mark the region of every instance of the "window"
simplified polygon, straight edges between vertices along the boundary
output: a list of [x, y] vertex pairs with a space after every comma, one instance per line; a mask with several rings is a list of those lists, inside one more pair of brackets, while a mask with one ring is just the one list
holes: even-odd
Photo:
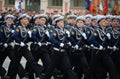
[[51, 6], [62, 6], [62, 0], [48, 0], [48, 5]]
[[26, 3], [25, 7], [26, 5], [25, 9], [28, 10], [34, 10], [38, 12], [40, 9], [40, 0], [26, 0], [25, 3], [26, 1], [25, 5]]
[[15, 0], [5, 0], [5, 6], [11, 5], [14, 6], [15, 2]]
[[72, 0], [71, 3], [72, 5], [70, 6], [75, 7], [85, 7], [86, 3], [85, 0]]

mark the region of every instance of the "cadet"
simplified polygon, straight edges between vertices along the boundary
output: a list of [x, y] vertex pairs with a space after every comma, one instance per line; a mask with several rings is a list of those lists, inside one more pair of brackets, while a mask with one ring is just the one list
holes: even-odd
[[90, 14], [88, 14], [84, 16], [85, 18], [85, 24], [88, 28], [91, 24], [91, 21], [92, 15]]
[[48, 27], [49, 26], [45, 25], [47, 21], [48, 18], [47, 15], [43, 14], [38, 14], [40, 15], [36, 15], [34, 16], [35, 22], [35, 24], [32, 30], [32, 32], [31, 36], [32, 34], [31, 38], [33, 42], [33, 44], [31, 44], [31, 48], [32, 54], [36, 61], [37, 63], [40, 58], [41, 58], [43, 65], [45, 69], [44, 72], [46, 70], [51, 62], [51, 61], [48, 49], [48, 43], [49, 45], [48, 36], [49, 36]]
[[97, 16], [99, 17], [98, 20], [99, 27], [94, 30], [93, 35], [95, 36], [91, 37], [91, 42], [93, 45], [92, 47], [96, 50], [98, 51], [94, 52], [93, 51], [92, 57], [92, 61], [91, 59], [92, 64], [91, 69], [92, 67], [94, 79], [104, 79], [105, 77], [106, 71], [109, 72], [110, 78], [111, 79], [118, 79], [118, 75], [117, 74], [115, 65], [113, 61], [110, 56], [110, 55], [106, 49], [107, 49], [107, 42], [109, 37], [110, 36], [106, 34], [106, 25], [105, 16], [101, 15]]
[[75, 25], [76, 24], [76, 20], [77, 16], [73, 14], [71, 14], [67, 16], [67, 25], [66, 23], [65, 28], [70, 31], [71, 31], [71, 30]]
[[84, 24], [85, 30], [84, 31], [87, 36], [86, 44], [83, 50], [83, 52], [84, 52], [88, 62], [89, 63], [91, 59], [91, 50], [89, 48], [90, 44], [88, 40], [92, 32], [91, 27], [90, 29], [91, 25], [92, 19], [93, 16], [90, 14], [88, 14], [84, 16], [85, 20], [85, 26]]
[[98, 26], [97, 21], [97, 16], [93, 16], [91, 19], [91, 24], [90, 29], [93, 30]]
[[53, 71], [56, 67], [56, 65], [57, 67], [59, 63], [60, 64], [59, 67], [61, 65], [63, 68], [66, 73], [67, 71], [68, 77], [68, 79], [77, 79], [77, 75], [71, 70], [71, 65], [65, 49], [68, 47], [66, 46], [70, 46], [66, 43], [66, 40], [68, 36], [67, 37], [68, 33], [67, 35], [64, 28], [64, 18], [62, 17], [58, 17], [60, 18], [56, 18], [55, 22], [56, 20], [56, 28], [52, 30], [51, 29], [50, 36], [49, 40], [50, 38], [50, 40], [54, 45], [52, 52], [51, 59], [51, 63], [46, 72], [46, 75], [44, 79], [50, 79], [52, 75]]
[[55, 19], [61, 16], [60, 14], [55, 14], [57, 15], [53, 15], [51, 18], [52, 20], [52, 24], [51, 25], [55, 26], [55, 24], [56, 26]]
[[[30, 31], [26, 28], [29, 22], [30, 18], [31, 17], [26, 14], [22, 14], [19, 18], [20, 24], [15, 30], [14, 35], [13, 33], [13, 37], [15, 41], [16, 42], [14, 47], [15, 49], [15, 59], [11, 61], [12, 64], [10, 66], [12, 70], [13, 71], [11, 71], [6, 75], [10, 77], [10, 79], [13, 79], [13, 76], [16, 75], [16, 74], [18, 71], [19, 64], [18, 66], [19, 62], [20, 64], [21, 58], [23, 55], [30, 64], [36, 73], [37, 74], [39, 75], [39, 78], [41, 78], [41, 75], [40, 75], [43, 69], [43, 67], [41, 65], [37, 64], [37, 63], [33, 57], [31, 53], [28, 49], [28, 47], [27, 43], [29, 42], [29, 37], [31, 36], [28, 35], [28, 31]], [[10, 74], [11, 73], [13, 74]]]
[[112, 15], [106, 15], [106, 26], [109, 27], [111, 26], [111, 21]]
[[13, 48], [11, 44], [13, 41], [12, 39], [11, 41], [11, 36], [13, 31], [13, 27], [12, 23], [13, 25], [14, 16], [9, 14], [10, 15], [6, 15], [5, 18], [5, 24], [0, 27], [0, 37], [1, 45], [1, 49], [0, 53], [1, 51], [0, 56], [0, 66], [1, 68], [7, 56], [9, 56], [10, 59], [12, 59]]
[[[14, 58], [13, 42], [12, 36], [14, 32], [15, 27], [14, 22], [13, 22], [15, 17], [13, 15], [9, 14], [5, 16], [5, 23], [6, 24], [2, 25], [0, 29], [1, 29], [0, 36], [1, 41], [3, 45], [2, 46], [1, 51], [0, 55], [1, 53], [0, 58], [0, 66], [2, 66], [7, 56], [9, 56], [10, 60], [13, 60]], [[20, 77], [21, 78], [25, 76], [25, 72], [24, 69], [21, 64], [20, 64], [18, 73]], [[9, 67], [8, 70], [12, 71]]]
[[120, 76], [120, 67], [119, 69], [120, 65], [120, 28], [119, 24], [120, 24], [119, 22], [120, 18], [117, 16], [113, 16], [111, 19], [111, 25], [112, 25], [111, 29], [108, 33], [110, 34], [110, 40], [111, 46], [110, 45], [111, 49], [110, 53], [111, 51], [111, 56], [117, 68], [117, 70]]
[[[84, 54], [83, 48], [85, 44], [85, 42], [87, 38], [86, 33], [85, 35], [84, 30], [85, 26], [84, 28], [85, 18], [82, 16], [80, 16], [76, 18], [76, 26], [71, 30], [71, 34], [73, 38], [73, 43], [71, 40], [72, 45], [71, 56], [70, 60], [71, 58], [71, 62], [74, 67], [74, 71], [76, 72], [79, 77], [78, 79], [81, 79], [82, 78], [82, 74], [84, 74], [84, 79], [90, 79], [89, 69], [90, 71], [90, 69], [86, 58]], [[81, 74], [81, 69], [83, 71]]]

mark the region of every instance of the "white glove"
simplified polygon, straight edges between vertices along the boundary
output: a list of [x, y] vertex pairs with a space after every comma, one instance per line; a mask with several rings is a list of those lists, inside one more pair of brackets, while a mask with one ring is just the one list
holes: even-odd
[[12, 30], [11, 32], [14, 33], [16, 31]]
[[38, 44], [41, 48], [42, 45], [41, 42], [38, 42]]
[[65, 45], [62, 43], [60, 43], [60, 47], [63, 47]]
[[84, 33], [81, 35], [85, 38], [83, 39], [87, 39], [87, 37], [85, 33]]
[[31, 34], [33, 33], [30, 31], [28, 31], [28, 34], [30, 38], [33, 36]]
[[118, 48], [116, 46], [113, 46], [113, 51], [114, 51]]
[[69, 46], [71, 46], [71, 42], [68, 42]]
[[79, 47], [80, 46], [76, 45], [74, 47], [77, 51]]
[[25, 46], [25, 45], [22, 41], [20, 44], [21, 47]]
[[48, 31], [47, 31], [45, 33], [49, 38], [50, 36]]
[[93, 44], [90, 45], [93, 49], [94, 45]]
[[104, 47], [100, 45], [99, 48], [99, 50], [102, 50], [103, 48]]
[[107, 33], [108, 40], [109, 39], [111, 39], [111, 37], [110, 33]]
[[66, 34], [67, 34], [69, 38], [70, 36], [70, 32], [66, 30]]
[[5, 42], [4, 47], [7, 48], [8, 46], [7, 42], [6, 44]]

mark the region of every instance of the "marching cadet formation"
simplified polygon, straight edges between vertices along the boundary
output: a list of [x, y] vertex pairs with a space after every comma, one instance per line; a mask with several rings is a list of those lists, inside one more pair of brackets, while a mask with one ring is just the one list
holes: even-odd
[[[36, 14], [35, 16], [31, 17], [27, 14], [22, 14], [19, 16], [15, 16], [11, 14], [8, 14], [4, 16], [0, 16], [5, 19], [1, 21], [0, 22], [0, 75], [1, 79], [16, 79], [16, 75], [18, 74], [19, 78], [22, 79], [51, 79], [51, 75], [52, 76], [56, 79], [107, 79], [105, 78], [112, 79], [120, 79], [120, 24], [120, 16], [112, 15], [99, 15], [93, 16], [89, 14], [85, 15], [78, 16], [74, 14], [69, 14], [65, 19], [63, 15], [57, 14], [50, 17], [49, 17], [45, 14]], [[3, 64], [7, 56], [11, 59], [10, 63], [7, 71], [4, 69]], [[24, 68], [20, 62], [22, 57], [23, 57], [27, 60], [26, 64]], [[38, 63], [39, 59], [41, 59], [42, 63], [43, 64]], [[50, 21], [47, 20], [52, 20], [50, 24]], [[65, 24], [65, 20], [66, 18], [66, 22]]]

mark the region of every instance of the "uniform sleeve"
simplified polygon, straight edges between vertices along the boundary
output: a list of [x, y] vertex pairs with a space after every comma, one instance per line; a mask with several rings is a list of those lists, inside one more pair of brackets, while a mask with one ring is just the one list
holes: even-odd
[[96, 38], [98, 35], [97, 31], [94, 31], [93, 34], [91, 34], [88, 40], [88, 43], [89, 41], [91, 45], [92, 44], [97, 47], [99, 47], [99, 43], [97, 42]]
[[1, 41], [3, 44], [6, 43], [6, 39], [7, 40], [4, 33], [4, 29], [1, 25], [0, 32], [0, 37]]
[[76, 40], [75, 42], [76, 39], [75, 38], [76, 34], [74, 30], [72, 29], [70, 33], [70, 37], [69, 40], [74, 47], [76, 44]]
[[16, 42], [20, 44], [22, 41], [20, 35], [20, 30], [17, 28], [16, 28], [14, 33], [13, 33], [12, 37]]
[[55, 38], [57, 38], [57, 32], [55, 30], [51, 30], [50, 33], [50, 38], [49, 38], [52, 43], [57, 46], [59, 46], [61, 42]]
[[38, 44], [39, 40], [36, 35], [37, 35], [38, 31], [36, 28], [33, 28], [32, 33], [32, 38], [31, 38], [33, 42], [37, 42]]

